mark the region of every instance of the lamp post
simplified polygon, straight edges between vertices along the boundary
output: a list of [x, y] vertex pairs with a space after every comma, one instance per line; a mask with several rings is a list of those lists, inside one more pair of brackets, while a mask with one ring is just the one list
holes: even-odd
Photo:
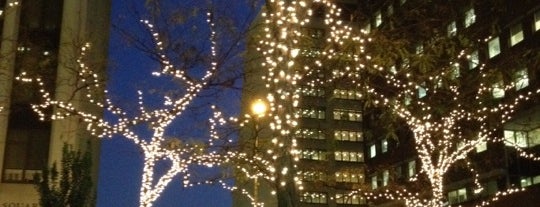
[[[258, 147], [258, 133], [259, 128], [258, 123], [260, 118], [265, 116], [266, 113], [268, 109], [267, 104], [264, 100], [260, 99], [256, 99], [251, 105], [251, 111], [253, 115], [255, 118], [255, 134], [254, 151], [255, 153]], [[258, 181], [258, 177], [254, 177], [254, 187], [253, 185], [254, 192], [254, 200], [255, 206], [258, 206], [258, 193], [259, 189], [258, 188], [259, 185]]]

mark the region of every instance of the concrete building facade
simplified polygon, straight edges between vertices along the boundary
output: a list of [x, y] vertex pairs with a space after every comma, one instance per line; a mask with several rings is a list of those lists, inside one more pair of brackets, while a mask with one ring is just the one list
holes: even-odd
[[41, 173], [42, 169], [61, 160], [63, 143], [71, 144], [76, 149], [83, 149], [90, 142], [93, 156], [93, 171], [94, 181], [97, 181], [97, 172], [99, 148], [99, 142], [80, 129], [79, 121], [75, 118], [53, 121], [47, 120], [41, 121], [31, 108], [31, 104], [36, 104], [42, 101], [35, 85], [22, 83], [14, 79], [22, 72], [35, 76], [43, 77], [45, 88], [54, 93], [54, 97], [61, 100], [70, 100], [76, 104], [86, 107], [79, 99], [84, 92], [75, 92], [76, 67], [80, 49], [87, 42], [91, 44], [90, 64], [105, 74], [109, 27], [110, 0], [1, 0], [0, 5], [1, 40], [0, 58], [0, 124], [0, 206], [39, 206], [38, 195], [34, 185], [34, 176]]

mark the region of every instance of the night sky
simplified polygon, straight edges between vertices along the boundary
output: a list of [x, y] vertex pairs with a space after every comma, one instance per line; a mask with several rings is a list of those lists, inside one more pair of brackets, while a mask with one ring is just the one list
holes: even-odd
[[[142, 167], [142, 152], [131, 142], [116, 136], [115, 138], [103, 140], [101, 147], [100, 170], [97, 197], [97, 206], [103, 207], [132, 206], [138, 206], [138, 202]], [[118, 96], [133, 97], [136, 85], [149, 76], [149, 71], [155, 70], [158, 66], [145, 55], [131, 47], [126, 47], [118, 32], [111, 30], [109, 53], [110, 64], [109, 69], [109, 81], [108, 86], [110, 91]], [[232, 202], [230, 192], [216, 186], [203, 186], [186, 189], [182, 188], [179, 179], [172, 182], [154, 205], [161, 207], [174, 206], [193, 207], [210, 206], [214, 207], [231, 206]], [[112, 22], [116, 18], [130, 18], [128, 8], [134, 8], [126, 5], [135, 3], [134, 7], [141, 7], [144, 1], [114, 0], [112, 4]], [[132, 20], [118, 26], [132, 27], [138, 20]], [[242, 8], [234, 8], [231, 12], [240, 14], [244, 12]]]

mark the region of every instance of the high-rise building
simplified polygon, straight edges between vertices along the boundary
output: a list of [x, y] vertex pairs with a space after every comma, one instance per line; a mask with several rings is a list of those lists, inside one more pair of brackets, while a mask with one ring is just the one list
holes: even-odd
[[[321, 70], [305, 77], [302, 83], [299, 83], [300, 103], [296, 110], [300, 118], [298, 128], [295, 134], [299, 159], [296, 171], [303, 184], [303, 188], [298, 194], [296, 199], [304, 206], [337, 206], [358, 205], [366, 203], [360, 196], [350, 194], [353, 189], [358, 189], [364, 183], [365, 168], [362, 102], [358, 91], [351, 90], [349, 86], [340, 84], [329, 87], [321, 85], [313, 85], [312, 82], [323, 82], [332, 75], [332, 70]], [[265, 99], [267, 94], [263, 77], [267, 72], [261, 68], [261, 59], [254, 53], [249, 53], [245, 67], [246, 78], [244, 82], [243, 97], [243, 107], [246, 113], [251, 113], [249, 109], [251, 104], [258, 99]], [[305, 40], [311, 45], [301, 49], [300, 58], [304, 61], [312, 61], [312, 54], [317, 53], [324, 42], [327, 32], [323, 25], [324, 10], [315, 5], [312, 24], [306, 27], [304, 32], [309, 36]], [[250, 139], [255, 148], [261, 148], [264, 154], [264, 144], [270, 144], [269, 129], [261, 126], [268, 126], [269, 117], [256, 119], [256, 126], [246, 130], [241, 135], [241, 140], [249, 143]], [[256, 202], [262, 202], [267, 206], [276, 206], [276, 196], [271, 194], [271, 184], [263, 180], [236, 183], [246, 189], [253, 195]], [[342, 19], [350, 23], [355, 21], [358, 14], [358, 1], [337, 1], [337, 5], [343, 8]], [[248, 42], [248, 50], [255, 50], [255, 42], [259, 40], [263, 32], [255, 29]], [[251, 202], [241, 196], [236, 196], [234, 206], [252, 206]], [[261, 21], [255, 20], [254, 27]]]
[[[540, 49], [540, 5], [538, 1], [523, 1], [517, 2], [508, 0], [494, 1], [443, 1], [389, 0], [387, 1], [366, 1], [364, 12], [367, 20], [361, 26], [377, 33], [384, 33], [393, 41], [406, 44], [412, 55], [407, 59], [401, 59], [396, 68], [400, 71], [400, 65], [407, 65], [414, 77], [416, 69], [423, 67], [421, 61], [422, 55], [428, 56], [433, 55], [433, 48], [452, 50], [451, 45], [461, 48], [466, 55], [451, 62], [452, 57], [437, 56], [441, 59], [435, 61], [441, 68], [451, 64], [455, 71], [453, 81], [458, 82], [463, 91], [474, 91], [482, 70], [490, 72], [500, 82], [488, 87], [491, 97], [481, 100], [496, 103], [510, 100], [517, 95], [537, 90], [540, 82]], [[538, 206], [538, 200], [535, 195], [539, 192], [540, 170], [540, 163], [522, 157], [511, 145], [517, 145], [523, 152], [539, 155], [540, 109], [539, 98], [534, 96], [534, 100], [516, 109], [512, 119], [501, 126], [491, 135], [504, 138], [503, 143], [488, 142], [478, 144], [465, 160], [454, 165], [445, 176], [445, 188], [443, 194], [448, 204], [469, 206], [493, 196], [498, 191], [504, 191], [511, 188], [525, 188], [526, 191], [500, 199], [491, 206]], [[410, 130], [395, 130], [396, 139], [387, 140], [387, 136], [371, 132], [375, 135], [366, 140], [366, 149], [368, 154], [366, 180], [375, 193], [406, 186], [414, 191], [420, 192], [426, 187], [409, 181], [418, 174], [421, 165]], [[413, 101], [429, 98], [431, 92], [420, 86]], [[375, 204], [382, 206], [403, 206], [403, 203], [380, 202]], [[447, 45], [433, 45], [442, 39], [446, 39]], [[377, 117], [381, 113], [373, 112], [371, 118]], [[462, 128], [475, 127], [471, 125], [463, 125]], [[442, 107], [437, 105], [429, 105], [433, 107]], [[477, 101], [473, 98], [469, 101]]]
[[85, 92], [77, 92], [74, 84], [77, 74], [75, 69], [78, 65], [77, 60], [82, 46], [87, 43], [91, 44], [90, 60], [88, 64], [93, 64], [95, 70], [105, 71], [109, 28], [110, 0], [0, 0], [0, 32], [2, 36], [0, 45], [0, 135], [0, 206], [39, 206], [39, 199], [34, 183], [34, 176], [41, 174], [42, 170], [61, 160], [64, 143], [72, 145], [76, 149], [85, 149], [86, 143], [91, 143], [93, 158], [93, 174], [95, 182], [97, 174], [99, 143], [96, 139], [90, 139], [89, 134], [80, 129], [79, 119], [73, 118], [55, 121], [41, 121], [36, 113], [31, 109], [31, 104], [37, 104], [41, 101], [38, 86], [14, 80], [23, 71], [33, 77], [39, 76], [44, 80], [45, 88], [54, 93], [54, 97], [61, 100], [71, 100], [76, 104], [84, 106], [83, 102], [78, 102], [79, 98]]
[[[348, 194], [356, 190], [378, 193], [403, 188], [421, 192], [426, 187], [409, 180], [420, 173], [421, 168], [411, 131], [399, 123], [394, 123], [390, 132], [379, 121], [384, 109], [376, 108], [366, 108], [359, 91], [353, 90], [354, 86], [343, 84], [328, 85], [300, 84], [301, 101], [297, 110], [301, 116], [296, 136], [300, 159], [297, 170], [304, 185], [298, 199], [302, 206], [403, 206], [404, 202], [390, 202], [384, 199], [366, 202], [358, 193]], [[461, 62], [451, 63], [456, 68], [455, 81], [471, 81], [483, 65], [500, 70], [501, 82], [514, 86], [502, 89], [495, 85], [490, 88], [494, 101], [500, 101], [520, 93], [536, 90], [540, 85], [540, 4], [536, 1], [438, 1], [406, 0], [364, 1], [334, 1], [342, 9], [341, 20], [368, 33], [387, 35], [385, 40], [405, 45], [411, 56], [421, 57], [431, 47], [430, 40], [444, 37], [468, 45], [467, 50], [470, 54], [463, 56]], [[536, 206], [538, 202], [536, 196], [540, 189], [540, 163], [519, 157], [516, 150], [501, 143], [489, 143], [477, 145], [474, 153], [469, 155], [483, 190], [474, 185], [474, 179], [458, 165], [448, 173], [443, 194], [449, 205], [469, 205], [491, 196], [496, 192], [515, 187], [524, 187], [526, 191], [502, 199], [495, 206]], [[495, 135], [505, 138], [506, 145], [517, 145], [524, 151], [540, 156], [540, 126], [540, 101], [533, 101], [520, 107], [513, 119], [502, 126]], [[265, 98], [266, 93], [262, 77], [266, 72], [261, 69], [259, 59], [249, 52], [248, 61], [245, 67], [246, 75], [243, 98], [243, 108], [247, 111], [253, 101]], [[319, 20], [326, 12], [322, 9], [315, 9], [312, 23], [304, 29], [314, 47], [301, 49], [301, 57], [309, 60], [309, 55], [319, 53], [316, 43], [329, 35]], [[275, 206], [275, 202], [263, 181], [245, 182], [244, 187], [255, 196], [256, 201], [265, 202], [265, 206]], [[265, 145], [265, 121], [261, 119], [259, 124], [244, 133], [242, 137], [256, 141], [254, 147]], [[327, 68], [304, 78], [306, 82], [321, 82], [332, 75], [332, 68]], [[404, 65], [416, 67], [418, 60], [400, 58], [395, 66], [388, 69], [397, 70]], [[426, 96], [429, 92], [420, 87], [417, 92], [418, 98]], [[243, 199], [235, 199], [235, 206], [249, 206], [249, 202], [238, 202]], [[255, 31], [250, 38], [257, 40], [260, 32]], [[437, 64], [450, 64], [447, 60], [437, 60]]]

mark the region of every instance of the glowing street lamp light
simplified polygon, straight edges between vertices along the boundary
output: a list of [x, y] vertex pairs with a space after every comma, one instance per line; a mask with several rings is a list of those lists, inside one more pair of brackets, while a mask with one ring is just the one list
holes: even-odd
[[251, 106], [251, 112], [258, 117], [262, 117], [265, 116], [266, 112], [268, 109], [267, 104], [264, 100], [260, 99], [258, 99], [254, 101]]

